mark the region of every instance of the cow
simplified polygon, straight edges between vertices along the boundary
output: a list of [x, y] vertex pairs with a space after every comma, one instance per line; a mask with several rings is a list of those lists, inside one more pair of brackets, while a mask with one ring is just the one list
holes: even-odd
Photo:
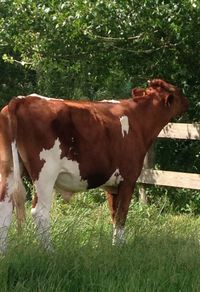
[[145, 155], [154, 140], [165, 125], [173, 118], [188, 110], [188, 100], [177, 87], [160, 79], [154, 79], [149, 82], [146, 88], [132, 90], [132, 98], [119, 100], [89, 101], [75, 101], [43, 97], [36, 94], [15, 97], [2, 110], [0, 114], [0, 251], [4, 252], [6, 248], [6, 239], [14, 207], [16, 211], [17, 222], [20, 227], [24, 217], [24, 205], [26, 194], [22, 179], [24, 171], [30, 177], [35, 189], [35, 195], [31, 211], [41, 240], [45, 248], [51, 248], [51, 244], [49, 232], [50, 220], [50, 210], [55, 188], [65, 197], [69, 198], [74, 193], [98, 187], [105, 189], [113, 225], [113, 244], [121, 244], [124, 240], [124, 228], [129, 206], [134, 188], [141, 171]]

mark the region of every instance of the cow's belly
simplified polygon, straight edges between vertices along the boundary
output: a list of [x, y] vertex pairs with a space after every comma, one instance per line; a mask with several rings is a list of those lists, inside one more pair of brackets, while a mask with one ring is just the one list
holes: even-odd
[[[55, 184], [55, 188], [59, 190], [61, 190], [69, 192], [73, 192], [83, 191], [87, 190], [88, 186], [87, 180], [83, 180], [81, 177], [79, 172], [72, 171], [72, 168], [70, 172], [63, 172], [59, 174]], [[99, 186], [107, 190], [115, 190], [123, 179], [121, 175], [120, 174], [119, 169], [117, 169], [104, 184]]]
[[58, 177], [55, 184], [55, 188], [59, 189], [60, 190], [72, 192], [84, 191], [87, 190], [87, 181], [80, 179], [82, 178], [78, 175], [73, 174], [73, 175], [69, 173], [60, 173], [58, 176]]

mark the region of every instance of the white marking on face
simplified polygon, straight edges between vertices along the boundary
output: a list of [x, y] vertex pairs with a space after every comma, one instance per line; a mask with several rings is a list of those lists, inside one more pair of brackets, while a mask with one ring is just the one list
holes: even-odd
[[128, 134], [129, 130], [129, 122], [128, 117], [124, 115], [124, 116], [121, 117], [120, 120], [122, 131], [122, 135], [124, 138], [125, 134]]
[[106, 182], [106, 183], [101, 186], [103, 187], [111, 187], [118, 186], [120, 182], [124, 180], [119, 171], [119, 169], [116, 169], [114, 173], [111, 176]]
[[99, 102], [103, 102], [106, 103], [104, 102], [113, 103], [120, 103], [120, 101], [118, 100], [108, 100], [104, 99], [106, 100], [102, 100]]

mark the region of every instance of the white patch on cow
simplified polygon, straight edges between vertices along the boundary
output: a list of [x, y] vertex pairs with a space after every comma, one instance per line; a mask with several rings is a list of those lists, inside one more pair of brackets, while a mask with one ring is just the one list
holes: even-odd
[[79, 164], [75, 161], [70, 160], [65, 157], [65, 158], [62, 159], [61, 168], [61, 170], [56, 181], [56, 185], [57, 185], [64, 190], [74, 192], [83, 191], [87, 190], [88, 184], [86, 180], [82, 180], [81, 176], [80, 175]]
[[120, 101], [118, 100], [108, 100], [104, 99], [106, 100], [102, 100], [99, 102], [103, 102], [106, 103], [104, 102], [113, 103], [120, 103]]
[[34, 183], [35, 189], [38, 197], [38, 201], [35, 207], [36, 208], [32, 208], [31, 212], [36, 225], [37, 231], [41, 241], [42, 245], [47, 249], [51, 249], [51, 245], [49, 232], [50, 226], [50, 213], [51, 205], [53, 197], [53, 190], [55, 182], [59, 172], [60, 162], [60, 156], [61, 152], [59, 140], [57, 139], [54, 144], [54, 146], [50, 149], [45, 150], [45, 149], [40, 152], [40, 160], [44, 160], [44, 164], [39, 174], [39, 178]]
[[120, 173], [119, 169], [116, 169], [114, 173], [111, 176], [106, 182], [106, 183], [101, 186], [103, 187], [113, 187], [118, 186], [120, 182], [124, 180]]
[[124, 236], [124, 227], [118, 227], [114, 225], [113, 228], [114, 226], [113, 231], [113, 236], [112, 245], [116, 246], [117, 245], [121, 245], [123, 244], [125, 239]]
[[70, 160], [65, 157], [61, 158], [61, 152], [60, 143], [59, 139], [56, 139], [54, 144], [51, 149], [44, 149], [39, 153], [40, 160], [44, 160], [44, 164], [39, 174], [38, 180], [34, 181], [36, 192], [38, 197], [38, 201], [35, 207], [31, 212], [35, 221], [37, 228], [38, 233], [40, 237], [42, 244], [46, 249], [51, 249], [50, 236], [49, 237], [50, 219], [50, 212], [51, 204], [53, 196], [53, 189], [57, 187], [62, 191], [76, 192], [82, 190], [87, 190], [87, 181], [83, 180], [80, 175], [79, 164], [75, 161]]
[[13, 141], [11, 144], [12, 153], [13, 159], [13, 168], [14, 178], [14, 182], [15, 186], [13, 187], [17, 189], [19, 181], [21, 181], [20, 167], [19, 160], [18, 152], [16, 144], [16, 141]]
[[[16, 186], [16, 184], [14, 180], [13, 169], [6, 178], [6, 185], [5, 196], [4, 200], [0, 202], [0, 253], [4, 253], [6, 249], [6, 241], [8, 230], [9, 227], [11, 223], [12, 217], [13, 208], [12, 195]], [[11, 145], [13, 152], [13, 160], [14, 162], [14, 159], [16, 164], [19, 160], [18, 159], [18, 155], [15, 142], [14, 141]], [[18, 175], [18, 171], [16, 166], [16, 178]], [[2, 179], [2, 174], [1, 176], [1, 181]]]
[[63, 99], [55, 98], [50, 98], [45, 96], [39, 95], [35, 93], [31, 93], [33, 94], [28, 95], [32, 97], [37, 97], [41, 99], [48, 100], [46, 101], [53, 100], [58, 100], [63, 101]]
[[65, 157], [61, 158], [61, 151], [59, 138], [54, 142], [54, 146], [50, 149], [45, 149], [40, 152], [40, 160], [44, 160], [45, 162], [43, 166], [39, 175], [38, 181], [35, 181], [35, 184], [42, 183], [46, 187], [50, 180], [53, 181], [61, 187], [65, 190], [76, 192], [76, 191], [87, 190], [87, 181], [82, 179], [80, 175], [80, 171], [78, 162], [69, 159]]
[[0, 202], [0, 253], [4, 253], [6, 249], [6, 240], [9, 226], [10, 226], [12, 218], [13, 207], [12, 202], [8, 196], [6, 194], [5, 200]]
[[25, 99], [27, 97], [25, 96], [18, 96], [15, 98], [20, 99]]
[[35, 96], [41, 98], [49, 98], [44, 96], [43, 96], [36, 93], [32, 93], [32, 94], [27, 95], [30, 96]]
[[129, 130], [129, 122], [128, 117], [124, 115], [124, 116], [121, 117], [120, 120], [122, 131], [122, 135], [124, 138], [125, 134], [128, 134]]
[[9, 197], [10, 196], [13, 194], [14, 188], [14, 182], [15, 184], [14, 180], [13, 173], [12, 171], [8, 176], [6, 182], [7, 190], [6, 188], [6, 193]]

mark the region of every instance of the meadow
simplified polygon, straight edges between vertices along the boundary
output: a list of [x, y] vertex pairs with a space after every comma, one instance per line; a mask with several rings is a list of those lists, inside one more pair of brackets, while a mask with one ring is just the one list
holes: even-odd
[[78, 194], [71, 203], [65, 204], [58, 197], [53, 204], [51, 233], [55, 252], [49, 253], [44, 251], [39, 245], [32, 220], [30, 216], [30, 203], [27, 203], [27, 217], [22, 235], [18, 235], [16, 231], [16, 224], [14, 220], [9, 233], [8, 248], [8, 253], [0, 258], [0, 292], [15, 291], [51, 292], [69, 291], [116, 292], [129, 291], [133, 292], [142, 291], [157, 292], [200, 291], [200, 219], [196, 216], [188, 214], [184, 215], [165, 213], [155, 205], [145, 206], [133, 200], [131, 204], [126, 226], [126, 243], [120, 247], [111, 246], [112, 234], [112, 226], [106, 202], [97, 202], [89, 196]]

